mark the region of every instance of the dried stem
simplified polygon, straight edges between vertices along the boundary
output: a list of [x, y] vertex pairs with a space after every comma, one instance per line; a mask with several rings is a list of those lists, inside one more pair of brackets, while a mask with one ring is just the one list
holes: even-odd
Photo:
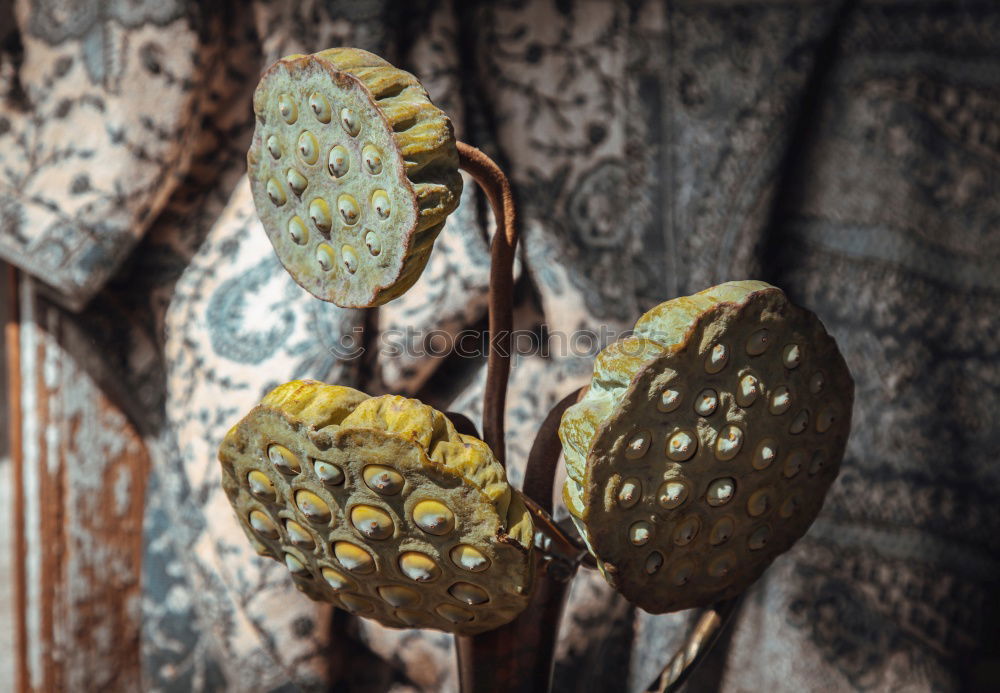
[[470, 174], [484, 192], [489, 200], [495, 216], [497, 229], [492, 242], [489, 284], [489, 345], [486, 383], [483, 406], [483, 430], [484, 440], [501, 463], [505, 464], [504, 418], [507, 385], [510, 369], [510, 349], [513, 318], [513, 264], [518, 236], [517, 215], [509, 181], [498, 165], [480, 150], [459, 141], [457, 145], [461, 168]]
[[[456, 636], [460, 682], [462, 693], [477, 693], [526, 691], [541, 692], [550, 690], [555, 646], [568, 588], [580, 564], [596, 567], [592, 557], [581, 544], [562, 530], [551, 518], [553, 484], [561, 446], [556, 432], [563, 412], [583, 395], [582, 388], [565, 397], [550, 411], [536, 435], [527, 463], [524, 485], [525, 502], [536, 522], [536, 583], [530, 606], [511, 623], [477, 636]], [[501, 463], [505, 464], [504, 415], [511, 356], [510, 349], [513, 318], [513, 264], [518, 237], [517, 216], [509, 180], [497, 164], [479, 149], [458, 141], [460, 168], [470, 174], [487, 196], [496, 219], [496, 230], [491, 247], [491, 264], [489, 282], [489, 348], [483, 410], [483, 438]], [[704, 611], [682, 646], [647, 690], [663, 693], [677, 689], [712, 647], [739, 602], [739, 597], [718, 603]], [[476, 430], [467, 420], [464, 427]]]
[[677, 691], [715, 643], [724, 628], [734, 613], [742, 595], [723, 601], [703, 610], [698, 620], [681, 647], [674, 655], [654, 682], [646, 689], [648, 693], [665, 693]]

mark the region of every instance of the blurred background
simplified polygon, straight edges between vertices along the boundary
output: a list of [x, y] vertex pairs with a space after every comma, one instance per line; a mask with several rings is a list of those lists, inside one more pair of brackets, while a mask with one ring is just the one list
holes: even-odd
[[[1000, 6], [995, 2], [744, 0], [629, 0], [385, 1], [0, 0], [0, 314], [6, 330], [0, 420], [0, 679], [22, 690], [453, 690], [456, 684], [450, 636], [387, 630], [311, 602], [294, 590], [283, 566], [253, 554], [222, 495], [215, 449], [227, 429], [277, 383], [301, 377], [412, 396], [479, 421], [483, 362], [382, 350], [379, 336], [404, 330], [456, 332], [484, 327], [491, 215], [470, 181], [414, 291], [374, 311], [346, 310], [312, 299], [283, 272], [255, 215], [244, 172], [253, 123], [250, 97], [261, 71], [279, 56], [343, 45], [365, 48], [416, 74], [453, 121], [458, 137], [489, 152], [512, 178], [525, 232], [518, 265], [516, 327], [539, 334], [629, 328], [643, 311], [665, 300], [732, 279], [765, 279], [819, 315], [839, 343], [857, 382], [853, 432], [840, 476], [814, 528], [756, 584], [689, 690], [1000, 690], [996, 595], [1000, 570], [1000, 319]], [[556, 690], [645, 690], [678, 644], [691, 614], [649, 616], [626, 604], [594, 573], [576, 580], [558, 648]], [[533, 433], [552, 404], [590, 379], [591, 356], [555, 351], [519, 356], [512, 374], [508, 418], [509, 474], [518, 485]], [[341, 359], [335, 346], [358, 333], [369, 347], [360, 358]]]

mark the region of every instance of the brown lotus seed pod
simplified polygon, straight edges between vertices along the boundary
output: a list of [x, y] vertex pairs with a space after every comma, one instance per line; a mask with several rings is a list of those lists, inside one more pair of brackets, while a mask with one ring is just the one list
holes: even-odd
[[646, 313], [637, 323], [633, 335], [606, 348], [597, 356], [592, 383], [584, 398], [564, 412], [559, 432], [567, 465], [564, 501], [607, 580], [632, 602], [653, 614], [707, 605], [742, 592], [808, 529], [839, 469], [849, 431], [854, 384], [836, 344], [813, 313], [792, 305], [779, 289], [758, 281], [726, 283], [695, 295], [667, 302]]
[[382, 304], [404, 293], [419, 277], [448, 215], [458, 206], [462, 188], [454, 132], [449, 118], [431, 103], [425, 90], [414, 76], [365, 51], [351, 48], [334, 48], [311, 55], [291, 55], [276, 62], [264, 74], [254, 94], [256, 128], [248, 156], [249, 177], [257, 211], [279, 259], [297, 283], [317, 297], [345, 307], [368, 307]]
[[351, 388], [295, 380], [275, 389], [228, 433], [219, 450], [224, 489], [246, 534], [258, 552], [285, 563], [299, 589], [312, 598], [328, 602], [391, 627], [426, 627], [462, 634], [476, 634], [511, 621], [525, 608], [531, 593], [533, 524], [520, 494], [509, 486], [503, 468], [482, 440], [458, 433], [445, 415], [417, 401], [397, 396], [370, 397]]

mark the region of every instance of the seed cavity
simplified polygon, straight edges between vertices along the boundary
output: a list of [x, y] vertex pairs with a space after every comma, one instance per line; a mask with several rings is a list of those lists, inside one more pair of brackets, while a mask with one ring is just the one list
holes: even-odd
[[309, 233], [304, 223], [301, 218], [297, 216], [293, 216], [288, 222], [287, 229], [289, 235], [293, 242], [299, 245], [303, 245], [308, 241]]
[[304, 489], [296, 492], [295, 497], [296, 504], [301, 512], [313, 523], [324, 524], [329, 523], [332, 517], [330, 509], [326, 502], [313, 492]]
[[417, 605], [420, 601], [420, 595], [417, 591], [405, 586], [397, 585], [388, 585], [386, 586], [380, 586], [377, 590], [380, 597], [387, 603], [394, 607], [411, 607]]
[[695, 453], [697, 449], [697, 440], [692, 433], [683, 430], [675, 433], [668, 439], [666, 454], [672, 460], [680, 462], [690, 459]]
[[310, 108], [318, 121], [325, 124], [331, 122], [332, 114], [329, 102], [321, 93], [314, 91], [309, 95], [309, 102]]
[[479, 586], [466, 582], [457, 582], [448, 589], [449, 593], [456, 599], [468, 605], [477, 605], [485, 603], [490, 600], [487, 592]]
[[798, 491], [793, 491], [791, 495], [784, 501], [779, 511], [780, 516], [785, 519], [788, 519], [798, 511], [801, 505], [801, 493]]
[[333, 249], [327, 243], [322, 243], [316, 247], [315, 256], [318, 264], [323, 271], [330, 271], [333, 267], [335, 263], [335, 258]]
[[647, 574], [652, 575], [659, 571], [663, 564], [664, 560], [663, 554], [658, 551], [653, 551], [647, 556], [644, 567]]
[[297, 197], [301, 197], [301, 196], [308, 184], [307, 179], [299, 172], [293, 168], [289, 168], [286, 172], [286, 180], [290, 189]]
[[276, 539], [279, 535], [277, 527], [268, 515], [259, 510], [254, 510], [249, 513], [248, 520], [249, 524], [256, 533], [270, 539]]
[[370, 540], [384, 540], [390, 538], [394, 531], [394, 524], [390, 516], [382, 510], [370, 505], [361, 504], [353, 507], [350, 514], [351, 522], [360, 533]]
[[744, 436], [742, 431], [738, 426], [732, 425], [725, 426], [717, 437], [715, 454], [717, 459], [724, 461], [732, 460], [739, 452], [742, 446]]
[[757, 517], [769, 512], [773, 504], [773, 491], [769, 488], [762, 488], [754, 492], [747, 501], [747, 511], [750, 516]]
[[360, 215], [360, 211], [357, 203], [353, 196], [347, 193], [339, 195], [337, 204], [340, 215], [345, 224], [351, 226], [357, 223]]
[[305, 528], [292, 520], [285, 520], [285, 526], [289, 539], [292, 544], [301, 548], [310, 550], [315, 547], [315, 543], [312, 537]]
[[285, 553], [284, 557], [284, 561], [289, 571], [294, 575], [302, 577], [306, 576], [309, 572], [305, 564], [296, 556], [290, 553]]
[[455, 518], [453, 512], [444, 504], [434, 500], [422, 500], [415, 505], [412, 512], [414, 523], [424, 531], [430, 534], [441, 536], [448, 534], [455, 529]]
[[706, 500], [709, 505], [715, 507], [724, 505], [730, 502], [735, 495], [736, 483], [734, 479], [730, 477], [713, 480], [709, 485], [706, 495]]
[[382, 160], [379, 151], [375, 146], [368, 144], [362, 149], [362, 157], [365, 168], [369, 174], [376, 175], [382, 171]]
[[324, 461], [314, 460], [314, 469], [318, 478], [325, 484], [329, 486], [334, 486], [342, 484], [345, 478], [343, 471], [336, 465]]
[[626, 446], [625, 453], [626, 458], [634, 460], [643, 457], [646, 453], [650, 445], [651, 435], [649, 431], [644, 430], [636, 433], [629, 441]]
[[793, 478], [801, 471], [806, 461], [806, 452], [800, 449], [796, 449], [789, 453], [785, 461], [783, 468], [783, 475], [787, 478]]
[[268, 179], [266, 186], [266, 192], [271, 202], [276, 206], [281, 207], [286, 203], [287, 199], [285, 192], [280, 183], [273, 177]]
[[680, 546], [684, 546], [690, 543], [697, 535], [699, 531], [701, 523], [698, 515], [689, 515], [676, 526], [673, 535], [673, 540], [676, 545]]
[[294, 475], [301, 472], [301, 464], [299, 458], [287, 448], [278, 444], [273, 444], [268, 447], [267, 453], [269, 460], [279, 471], [287, 475]]
[[770, 413], [774, 415], [780, 415], [786, 413], [791, 406], [792, 399], [789, 389], [784, 386], [780, 386], [772, 394], [770, 401], [769, 408]]
[[720, 545], [726, 542], [732, 537], [735, 530], [735, 523], [732, 517], [727, 515], [719, 519], [712, 528], [709, 534], [709, 542], [713, 545]]
[[298, 119], [298, 114], [297, 105], [290, 94], [284, 93], [279, 96], [278, 105], [279, 112], [283, 120], [288, 124], [293, 124]]
[[368, 231], [365, 236], [365, 242], [370, 254], [373, 256], [378, 256], [381, 252], [381, 244], [377, 235], [372, 231]]
[[816, 430], [820, 433], [825, 433], [833, 426], [837, 419], [837, 410], [835, 406], [828, 404], [821, 408], [816, 419]]
[[822, 471], [826, 466], [826, 454], [822, 451], [817, 451], [813, 453], [808, 470], [809, 475], [815, 475]]
[[694, 562], [688, 559], [680, 560], [671, 570], [669, 577], [671, 583], [676, 586], [682, 586], [688, 583], [694, 572], [695, 568]]
[[818, 394], [823, 390], [825, 383], [825, 377], [822, 371], [817, 371], [810, 377], [809, 384], [809, 389], [812, 394]]
[[630, 525], [628, 533], [630, 542], [636, 546], [641, 546], [646, 544], [651, 537], [653, 529], [649, 523], [644, 521], [639, 521]]
[[402, 475], [392, 468], [380, 465], [367, 465], [363, 471], [363, 477], [367, 486], [381, 495], [390, 496], [399, 494], [403, 488], [404, 482]]
[[421, 611], [405, 609], [397, 609], [394, 614], [404, 623], [410, 626], [420, 626], [426, 623], [428, 619], [426, 614]]
[[682, 505], [686, 500], [689, 494], [688, 486], [684, 483], [677, 481], [668, 481], [661, 485], [658, 494], [659, 503], [666, 509], [673, 509]]
[[746, 345], [746, 350], [749, 355], [756, 356], [763, 354], [770, 345], [770, 332], [766, 329], [760, 329], [752, 334], [748, 339]]
[[440, 569], [431, 557], [419, 552], [409, 551], [401, 554], [399, 560], [399, 567], [402, 573], [408, 578], [417, 582], [430, 582], [437, 578], [440, 574]]
[[280, 139], [275, 135], [271, 134], [267, 139], [266, 146], [272, 158], [276, 160], [280, 158], [282, 154]]
[[746, 374], [741, 378], [736, 395], [737, 404], [741, 407], [745, 408], [751, 406], [756, 400], [760, 392], [759, 381], [753, 374]]
[[263, 557], [275, 558], [274, 553], [270, 549], [270, 548], [258, 540], [251, 537], [251, 544], [257, 554]]
[[349, 245], [343, 245], [341, 249], [342, 262], [348, 273], [353, 275], [358, 270], [358, 257], [353, 247]]
[[329, 207], [325, 200], [321, 198], [315, 198], [310, 202], [309, 209], [309, 216], [313, 223], [320, 232], [327, 233], [330, 231], [332, 224]]
[[713, 374], [720, 372], [726, 365], [728, 361], [728, 351], [725, 345], [721, 344], [716, 344], [710, 351], [705, 361], [705, 369], [708, 373]]
[[783, 362], [786, 368], [791, 369], [797, 368], [800, 364], [802, 359], [800, 345], [793, 343], [785, 346], [783, 350], [782, 357]]
[[719, 399], [716, 391], [710, 388], [706, 388], [699, 394], [695, 400], [694, 407], [695, 412], [701, 416], [705, 417], [709, 416], [715, 412], [718, 406]]
[[342, 602], [349, 611], [357, 613], [368, 613], [374, 610], [373, 605], [366, 599], [357, 595], [346, 593], [339, 596]]
[[734, 552], [730, 551], [726, 551], [713, 559], [709, 562], [707, 570], [708, 574], [712, 577], [721, 578], [728, 576], [736, 567], [736, 556]]
[[624, 508], [631, 508], [642, 498], [642, 483], [638, 478], [632, 477], [625, 480], [622, 484], [618, 494], [618, 500], [620, 505]]
[[315, 164], [318, 159], [319, 153], [319, 147], [315, 137], [310, 131], [305, 131], [300, 134], [298, 141], [298, 153], [303, 162], [309, 165]]
[[807, 409], [802, 409], [793, 420], [789, 427], [789, 433], [795, 435], [800, 434], [806, 430], [809, 424], [810, 414]]
[[371, 203], [380, 219], [388, 219], [391, 213], [390, 200], [387, 191], [379, 189], [372, 194]]
[[355, 588], [353, 581], [335, 569], [328, 567], [322, 567], [321, 572], [322, 576], [331, 588], [336, 591]]
[[246, 477], [251, 494], [264, 501], [274, 501], [276, 497], [276, 490], [270, 478], [262, 472], [257, 470], [251, 470]]
[[465, 608], [450, 604], [442, 604], [436, 608], [436, 612], [445, 619], [456, 624], [468, 622], [474, 619], [474, 614]]
[[466, 544], [461, 544], [452, 548], [449, 555], [453, 563], [460, 568], [472, 572], [481, 572], [490, 567], [490, 560], [485, 556], [476, 548]]
[[342, 566], [349, 571], [358, 574], [368, 574], [374, 571], [375, 567], [374, 559], [368, 552], [354, 544], [344, 541], [339, 541], [334, 543], [333, 547], [335, 556]]
[[351, 109], [343, 108], [340, 112], [340, 121], [343, 128], [352, 138], [358, 135], [360, 131], [360, 123], [356, 115]]
[[335, 178], [340, 178], [347, 174], [350, 168], [350, 159], [348, 151], [342, 145], [337, 145], [332, 148], [328, 156], [328, 169], [331, 175]]
[[681, 402], [681, 392], [676, 389], [668, 388], [663, 390], [656, 405], [658, 410], [662, 412], [667, 413], [677, 409]]
[[755, 451], [752, 461], [753, 468], [759, 471], [768, 468], [773, 462], [777, 454], [778, 449], [776, 440], [772, 438], [764, 438], [758, 445]]
[[752, 532], [748, 540], [748, 548], [752, 551], [760, 550], [765, 547], [769, 540], [771, 533], [771, 529], [767, 525], [763, 525]]

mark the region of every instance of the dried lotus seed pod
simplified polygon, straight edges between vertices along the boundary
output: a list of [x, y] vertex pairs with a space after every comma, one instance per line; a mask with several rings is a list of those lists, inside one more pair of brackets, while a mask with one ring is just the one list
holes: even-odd
[[352, 389], [309, 381], [293, 381], [275, 389], [227, 434], [219, 450], [224, 489], [248, 538], [259, 552], [286, 564], [297, 587], [315, 600], [326, 601], [391, 627], [427, 627], [460, 634], [476, 634], [511, 621], [524, 609], [531, 594], [533, 524], [519, 493], [508, 485], [504, 470], [483, 441], [457, 432], [445, 415], [415, 400], [389, 395], [374, 398]]
[[365, 51], [351, 48], [335, 48], [311, 55], [291, 55], [276, 62], [264, 74], [254, 94], [256, 128], [247, 158], [250, 181], [257, 212], [280, 260], [297, 283], [317, 297], [345, 307], [368, 307], [382, 304], [404, 293], [420, 276], [447, 216], [457, 207], [462, 189], [454, 133], [450, 119], [430, 102], [427, 93], [414, 76]]
[[592, 383], [585, 397], [565, 412], [559, 430], [568, 469], [563, 499], [608, 581], [637, 606], [655, 614], [705, 605], [740, 593], [809, 529], [839, 468], [849, 431], [853, 397], [853, 381], [835, 343], [814, 314], [790, 303], [782, 291], [761, 281], [725, 283], [692, 296], [668, 301], [649, 311], [636, 324], [634, 335], [605, 348], [597, 357]]

